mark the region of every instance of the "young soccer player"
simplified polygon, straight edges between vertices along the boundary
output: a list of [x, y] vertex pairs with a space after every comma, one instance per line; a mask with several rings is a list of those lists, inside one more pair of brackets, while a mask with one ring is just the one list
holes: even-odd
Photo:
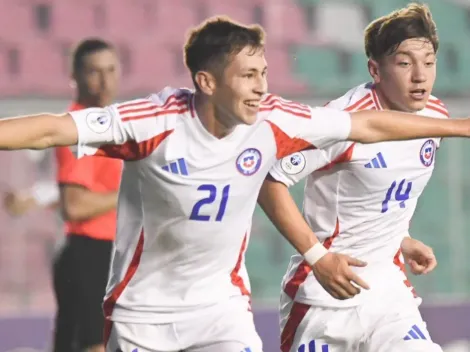
[[[408, 228], [418, 200], [432, 174], [436, 152], [441, 138], [423, 138], [418, 140], [369, 144], [338, 142], [324, 150], [306, 151], [283, 158], [270, 173], [279, 183], [267, 180], [260, 197], [260, 202], [273, 220], [283, 232], [287, 229], [283, 224], [289, 222], [289, 231], [298, 231], [304, 222], [283, 184], [290, 186], [308, 175], [304, 201], [304, 217], [322, 243], [316, 245], [316, 263], [307, 261], [300, 255], [293, 256], [283, 283], [281, 298], [281, 348], [282, 352], [313, 351], [368, 351], [372, 352], [411, 351], [441, 351], [440, 347], [433, 343], [418, 310], [420, 302], [405, 274], [403, 255], [415, 273], [427, 273], [435, 267], [436, 261], [431, 249], [409, 237]], [[365, 31], [365, 50], [369, 59], [368, 66], [373, 82], [355, 87], [341, 97], [330, 102], [327, 106], [347, 111], [390, 109], [434, 117], [438, 120], [447, 120], [448, 113], [443, 103], [431, 94], [436, 75], [437, 31], [428, 7], [420, 4], [411, 4], [372, 22]], [[353, 269], [370, 286], [370, 290], [361, 292], [355, 287], [322, 287], [322, 279], [335, 260], [344, 260], [327, 253], [345, 254], [366, 261], [368, 266]]]

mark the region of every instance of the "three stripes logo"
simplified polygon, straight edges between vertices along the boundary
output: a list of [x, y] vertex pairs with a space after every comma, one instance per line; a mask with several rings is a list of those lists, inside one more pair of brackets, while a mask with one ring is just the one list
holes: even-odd
[[387, 165], [385, 161], [381, 152], [379, 152], [371, 161], [364, 165], [366, 169], [367, 168], [387, 168]]
[[403, 338], [405, 341], [410, 340], [426, 340], [426, 336], [424, 334], [419, 328], [417, 325], [413, 325], [412, 327], [406, 336]]
[[185, 162], [184, 158], [180, 158], [173, 162], [169, 163], [169, 164], [162, 167], [162, 169], [168, 172], [170, 172], [174, 174], [183, 175], [187, 175], [189, 174], [187, 168], [186, 162]]
[[305, 344], [300, 345], [297, 351], [298, 352], [329, 352], [329, 346], [320, 342], [313, 340], [309, 342], [308, 346]]

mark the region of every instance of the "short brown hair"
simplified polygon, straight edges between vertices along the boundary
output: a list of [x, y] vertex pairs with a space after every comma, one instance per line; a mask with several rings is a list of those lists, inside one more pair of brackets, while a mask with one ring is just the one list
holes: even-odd
[[369, 24], [365, 30], [365, 52], [368, 58], [379, 60], [385, 56], [393, 54], [401, 43], [407, 39], [418, 38], [426, 38], [433, 46], [435, 53], [437, 53], [439, 42], [436, 25], [432, 18], [432, 15], [428, 6], [424, 4], [412, 3], [407, 6], [375, 20]]
[[218, 16], [209, 19], [190, 31], [184, 49], [184, 56], [185, 64], [191, 73], [193, 81], [198, 90], [198, 87], [195, 81], [195, 76], [198, 71], [205, 70], [217, 73], [226, 66], [230, 57], [237, 54], [247, 46], [253, 48], [254, 52], [260, 49], [264, 48], [265, 33], [261, 26], [255, 25], [246, 26], [238, 23], [225, 16]]
[[83, 64], [85, 57], [96, 52], [104, 50], [115, 50], [112, 44], [105, 40], [100, 38], [86, 38], [78, 43], [74, 49], [73, 49], [71, 57], [72, 57], [71, 68], [73, 73], [76, 74], [80, 72], [83, 68]]

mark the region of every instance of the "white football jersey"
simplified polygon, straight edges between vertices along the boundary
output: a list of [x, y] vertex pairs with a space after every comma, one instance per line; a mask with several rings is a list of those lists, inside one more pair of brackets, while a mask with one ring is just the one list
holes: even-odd
[[[409, 224], [416, 207], [418, 199], [428, 182], [434, 169], [435, 152], [439, 146], [440, 138], [365, 144], [349, 142], [339, 142], [323, 150], [309, 150], [295, 153], [280, 160], [270, 172], [274, 179], [290, 186], [307, 176], [305, 188], [303, 209], [304, 217], [325, 247], [334, 252], [339, 252], [369, 262], [365, 268], [353, 268], [371, 287], [371, 291], [364, 291], [352, 299], [342, 301], [334, 299], [319, 284], [301, 255], [293, 255], [283, 282], [283, 291], [297, 301], [306, 304], [337, 307], [356, 305], [370, 293], [388, 292], [396, 287], [397, 294], [409, 295], [414, 291], [406, 277], [400, 247], [401, 240], [408, 235]], [[372, 109], [381, 110], [379, 99], [372, 84], [363, 84], [351, 90], [338, 99], [330, 102], [326, 106], [349, 111]], [[443, 104], [434, 97], [430, 97], [426, 107], [417, 114], [439, 118], [448, 118], [448, 113]]]
[[197, 309], [217, 303], [234, 296], [250, 296], [250, 288], [244, 262], [244, 257], [248, 242], [252, 217], [260, 188], [267, 174], [277, 160], [296, 151], [311, 147], [325, 147], [347, 138], [350, 132], [351, 122], [349, 113], [333, 109], [311, 107], [291, 102], [273, 95], [267, 95], [261, 103], [257, 122], [253, 125], [238, 125], [232, 133], [219, 140], [206, 130], [197, 116], [194, 106], [194, 94], [191, 90], [166, 88], [159, 93], [149, 97], [104, 108], [93, 108], [71, 113], [78, 129], [79, 139], [77, 155], [101, 155], [125, 160], [119, 196], [117, 234], [104, 307], [106, 314], [116, 321], [156, 323], [169, 322], [186, 317]]

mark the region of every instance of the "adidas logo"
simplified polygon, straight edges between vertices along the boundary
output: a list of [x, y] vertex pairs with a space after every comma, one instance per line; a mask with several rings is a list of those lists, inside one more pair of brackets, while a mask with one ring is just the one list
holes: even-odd
[[380, 151], [371, 161], [364, 165], [366, 169], [367, 168], [387, 168], [387, 165]]
[[184, 158], [181, 158], [176, 161], [162, 167], [162, 169], [168, 172], [170, 172], [174, 174], [184, 175], [188, 175], [189, 174], [187, 168]]
[[426, 340], [426, 337], [417, 325], [413, 325], [411, 329], [405, 337], [403, 338], [405, 341], [410, 340], [420, 340], [418, 339]]

